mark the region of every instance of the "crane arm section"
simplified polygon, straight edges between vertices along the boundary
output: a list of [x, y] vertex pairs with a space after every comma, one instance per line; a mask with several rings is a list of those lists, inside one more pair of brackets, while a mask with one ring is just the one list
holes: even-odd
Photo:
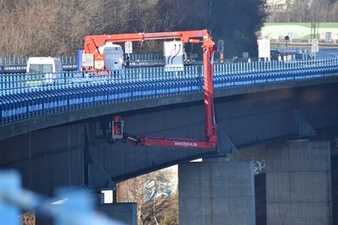
[[[146, 146], [173, 147], [205, 149], [211, 149], [216, 147], [217, 141], [215, 116], [214, 105], [214, 95], [213, 72], [212, 59], [215, 48], [215, 44], [207, 30], [196, 30], [194, 31], [171, 32], [149, 33], [125, 34], [87, 36], [85, 39], [85, 50], [90, 51], [95, 51], [98, 46], [102, 45], [106, 42], [112, 42], [116, 43], [129, 41], [133, 42], [157, 40], [179, 40], [185, 43], [198, 43], [202, 44], [203, 54], [203, 69], [204, 83], [203, 87], [204, 97], [205, 125], [205, 140], [196, 140], [177, 138], [141, 137], [137, 137], [121, 135], [126, 139], [134, 143]], [[118, 116], [113, 120], [113, 124], [121, 124], [120, 117]], [[112, 127], [112, 134], [114, 134], [114, 130], [121, 130], [121, 128]]]
[[84, 38], [84, 53], [90, 53], [96, 55], [100, 55], [100, 52], [98, 52], [98, 47], [102, 46], [108, 42], [119, 43], [128, 42], [126, 41], [133, 42], [139, 42], [157, 40], [168, 40], [177, 39], [185, 43], [194, 43], [202, 41], [204, 37], [209, 37], [209, 34], [207, 30], [198, 30], [194, 31], [170, 32], [145, 33], [136, 33], [124, 34], [102, 35], [89, 35]]

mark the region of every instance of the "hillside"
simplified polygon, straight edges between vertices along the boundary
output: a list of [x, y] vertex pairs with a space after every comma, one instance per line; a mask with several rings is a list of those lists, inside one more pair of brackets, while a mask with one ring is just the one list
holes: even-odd
[[[211, 1], [199, 0], [0, 0], [0, 55], [49, 55], [74, 54], [75, 50], [81, 47], [83, 37], [88, 34], [98, 34], [109, 33], [166, 31], [208, 28], [216, 39], [225, 39], [227, 44], [226, 54], [233, 55], [245, 50], [255, 52], [256, 42], [255, 32], [259, 30], [264, 20], [265, 13], [264, 8], [264, 0], [215, 0]], [[245, 8], [245, 14], [241, 13]]]

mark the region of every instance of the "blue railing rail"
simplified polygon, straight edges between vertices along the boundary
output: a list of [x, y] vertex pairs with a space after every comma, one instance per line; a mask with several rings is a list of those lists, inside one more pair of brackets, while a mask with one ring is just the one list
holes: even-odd
[[[0, 56], [0, 73], [24, 73], [26, 70], [26, 68], [28, 57], [24, 56]], [[63, 66], [63, 69], [69, 71], [69, 70], [73, 71], [77, 69], [76, 62], [77, 60], [75, 56], [60, 56], [60, 59]]]
[[[134, 101], [200, 92], [202, 91], [203, 79], [202, 73], [203, 69], [201, 65], [186, 66], [183, 72], [165, 72], [163, 67], [128, 68], [121, 71], [97, 77], [89, 74], [75, 73], [66, 73], [50, 75], [36, 74], [0, 75], [0, 126], [21, 120], [63, 112], [70, 112], [82, 109], [103, 105]], [[288, 81], [318, 79], [324, 79], [330, 76], [338, 76], [338, 59], [329, 59], [325, 60], [316, 60], [281, 63], [282, 62], [263, 62], [228, 64], [214, 64], [215, 74], [214, 79], [215, 89], [221, 89], [243, 87], [250, 87], [258, 85], [266, 85]]]
[[4, 66], [11, 65], [25, 65], [28, 59], [28, 57], [24, 56], [6, 55], [8, 56], [0, 56], [0, 65]]
[[[113, 83], [128, 83], [169, 80], [177, 78], [190, 79], [201, 77], [202, 71], [202, 65], [191, 65], [185, 67], [184, 71], [180, 72], [166, 72], [163, 67], [126, 68], [121, 71], [116, 71], [113, 73], [98, 77], [90, 74], [71, 72], [65, 72], [58, 74], [0, 74], [0, 96], [11, 94], [22, 93], [62, 88], [62, 90], [66, 86], [73, 85], [77, 83], [94, 83], [105, 81], [105, 80]], [[268, 73], [266, 72], [277, 73], [287, 73], [291, 71], [295, 73], [311, 72], [315, 73], [316, 70], [326, 71], [330, 71], [338, 65], [338, 59], [328, 59], [326, 60], [296, 61], [297, 62], [280, 62], [276, 61], [268, 62], [239, 63], [231, 64], [215, 64], [214, 67], [215, 79], [221, 76], [236, 76], [244, 74], [255, 77], [255, 74]]]
[[[5, 56], [0, 56], [0, 65], [5, 66], [20, 66], [25, 65], [27, 64], [28, 56], [20, 56], [12, 55], [9, 55]], [[76, 64], [76, 56], [72, 55], [61, 55], [60, 58], [62, 64], [65, 65], [71, 65]]]
[[[130, 61], [137, 62], [151, 62], [164, 61], [164, 59], [163, 54], [157, 53], [134, 53], [128, 55]], [[6, 56], [0, 56], [0, 66], [14, 66], [12, 67], [19, 66], [25, 66], [29, 57], [25, 56], [8, 55]], [[74, 55], [61, 55], [59, 57], [63, 65], [76, 65], [78, 60], [76, 56]]]
[[21, 210], [32, 212], [41, 216], [47, 216], [53, 218], [57, 225], [85, 225], [89, 224], [96, 225], [121, 225], [121, 223], [114, 221], [95, 211], [95, 202], [93, 197], [87, 190], [78, 190], [64, 189], [57, 192], [57, 196], [53, 199], [48, 199], [29, 191], [25, 190], [21, 187], [21, 179], [17, 172], [13, 171], [0, 171], [0, 224], [7, 225], [17, 225], [21, 224], [21, 219], [20, 214]]
[[[24, 56], [0, 56], [0, 73], [24, 73], [26, 70], [26, 66], [28, 57]], [[151, 65], [155, 66], [164, 64], [164, 58], [162, 54], [156, 53], [134, 53], [128, 55], [129, 66], [147, 66]], [[63, 66], [63, 69], [67, 71], [74, 71], [78, 69], [78, 58], [75, 56], [71, 56], [63, 55], [59, 57]], [[127, 55], [126, 58], [127, 60]]]
[[[26, 73], [26, 65], [12, 65], [8, 66], [0, 66], [0, 74], [7, 74]], [[78, 68], [76, 64], [72, 64], [70, 65], [62, 65], [63, 70], [66, 71], [76, 71]]]

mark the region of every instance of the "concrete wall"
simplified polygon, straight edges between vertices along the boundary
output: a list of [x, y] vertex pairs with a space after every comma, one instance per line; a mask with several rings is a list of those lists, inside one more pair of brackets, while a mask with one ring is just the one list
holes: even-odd
[[255, 225], [254, 179], [253, 170], [253, 165], [249, 162], [229, 162], [220, 159], [216, 160], [211, 160], [201, 163], [193, 163], [183, 164], [179, 166], [179, 217], [180, 225]]
[[338, 156], [337, 151], [336, 153], [332, 158], [332, 164], [331, 162], [332, 168], [331, 166], [332, 170], [332, 203], [333, 221], [333, 225], [338, 225]]
[[266, 172], [266, 188], [267, 222], [268, 225], [286, 225], [290, 224], [303, 225], [316, 225], [314, 224], [328, 225], [332, 224], [332, 219], [331, 166], [331, 145], [329, 141], [322, 141], [306, 139], [300, 139], [300, 140], [277, 142], [244, 149], [233, 155], [233, 159], [238, 160], [264, 160], [266, 165], [265, 174]]
[[84, 124], [71, 124], [66, 126], [56, 127], [45, 130], [37, 131], [6, 140], [1, 142], [0, 147], [0, 169], [5, 168], [15, 168], [21, 173], [23, 180], [23, 186], [37, 192], [41, 192], [47, 194], [52, 194], [56, 188], [66, 186], [81, 185], [85, 184], [84, 155], [85, 146], [84, 141]]
[[[219, 154], [223, 156], [237, 148], [278, 138], [300, 137], [314, 135], [320, 129], [338, 125], [338, 106], [332, 96], [336, 96], [338, 91], [337, 86], [319, 86], [300, 89], [289, 89], [248, 94], [217, 99], [216, 104], [216, 114], [219, 142], [218, 148], [211, 152], [181, 149], [136, 146], [131, 144], [119, 143], [112, 144], [104, 136], [100, 124], [108, 124], [112, 117], [110, 115], [60, 126], [36, 131], [0, 141], [0, 168], [16, 168], [22, 172], [25, 186], [39, 192], [50, 193], [57, 187], [67, 185], [87, 185], [98, 190], [108, 186], [113, 182], [117, 182], [175, 164], [210, 155]], [[136, 135], [197, 138], [204, 138], [204, 117], [202, 101], [186, 104], [174, 105], [144, 110], [124, 112], [122, 116], [125, 120], [127, 133]], [[77, 118], [77, 111], [72, 117]]]
[[324, 141], [316, 141], [300, 140], [298, 141], [290, 141], [280, 149], [272, 149], [267, 152], [268, 156], [266, 163], [267, 207], [267, 224], [272, 225], [297, 224], [298, 225], [327, 225], [331, 224], [331, 189], [330, 158], [330, 142]]
[[256, 220], [256, 224], [259, 225], [267, 225], [267, 219], [266, 190], [266, 177], [265, 173], [260, 173], [262, 174], [257, 174], [255, 177], [255, 194]]

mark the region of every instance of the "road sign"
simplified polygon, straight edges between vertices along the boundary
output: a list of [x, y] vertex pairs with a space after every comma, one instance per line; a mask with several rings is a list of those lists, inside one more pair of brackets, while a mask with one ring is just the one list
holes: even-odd
[[314, 54], [319, 52], [319, 40], [317, 39], [312, 39], [311, 44], [311, 53], [313, 53]]
[[133, 52], [133, 46], [132, 42], [128, 41], [126, 42], [125, 43], [125, 54], [132, 54]]
[[165, 71], [167, 72], [180, 71], [184, 71], [184, 59], [183, 55], [184, 51], [184, 46], [182, 42], [178, 41], [172, 41], [168, 42], [164, 42], [164, 47], [165, 67]]
[[261, 58], [270, 60], [271, 56], [271, 50], [270, 43], [270, 39], [266, 38], [262, 38], [264, 39], [258, 39], [258, 57]]
[[333, 37], [332, 32], [325, 32], [325, 42], [328, 43], [332, 42], [332, 35]]

